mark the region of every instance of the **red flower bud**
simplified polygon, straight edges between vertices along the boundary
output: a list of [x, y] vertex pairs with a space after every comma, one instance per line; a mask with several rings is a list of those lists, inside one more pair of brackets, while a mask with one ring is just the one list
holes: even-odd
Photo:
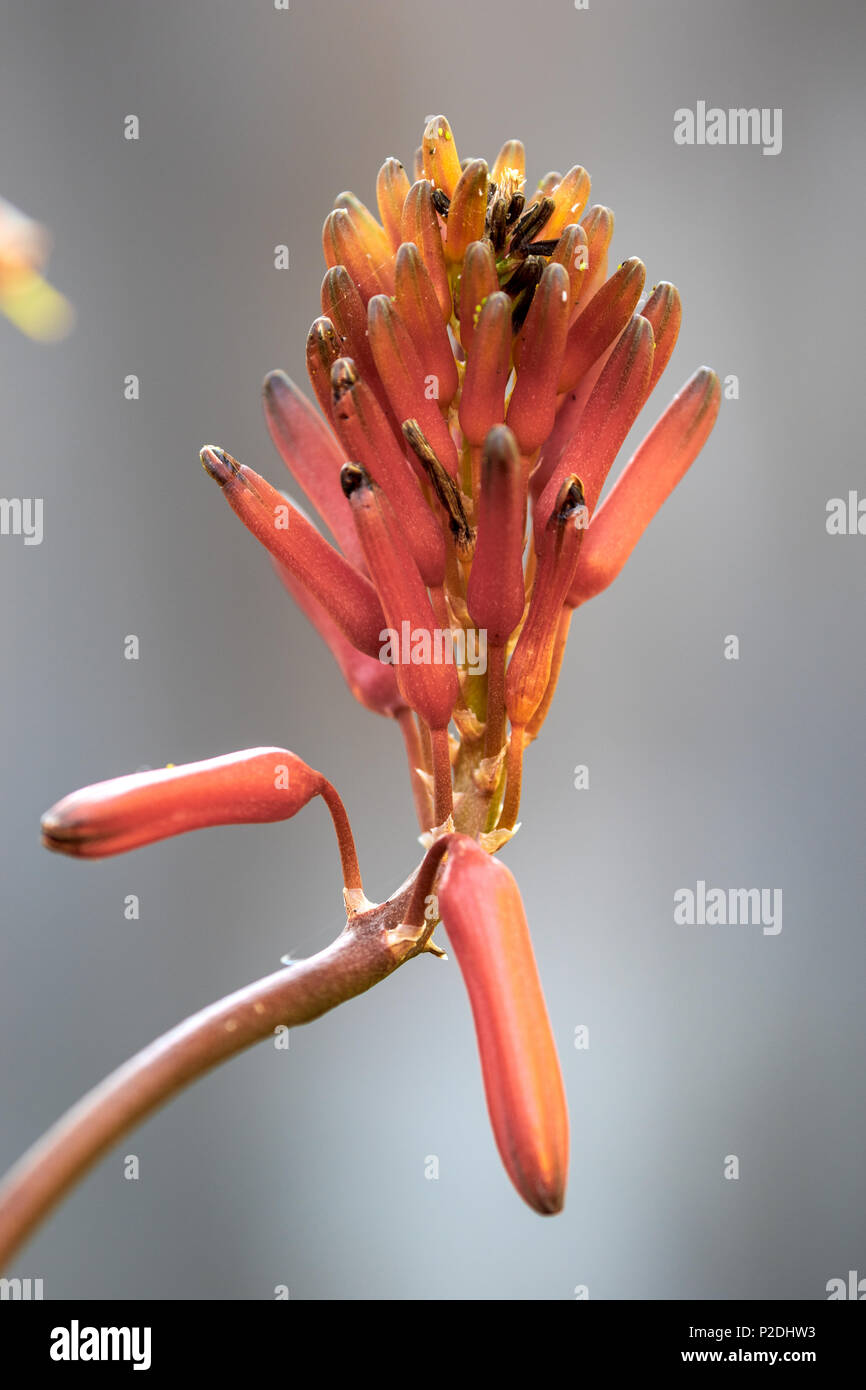
[[470, 353], [476, 324], [486, 299], [499, 290], [494, 255], [488, 242], [478, 241], [467, 246], [460, 277], [459, 294], [459, 320], [461, 345], [466, 353]]
[[323, 789], [326, 780], [290, 751], [277, 748], [256, 748], [188, 764], [118, 777], [74, 792], [53, 806], [42, 819], [43, 844], [48, 848], [81, 858], [97, 858], [120, 853], [186, 832], [216, 825], [272, 822], [290, 819]]
[[343, 264], [365, 304], [375, 293], [393, 293], [392, 251], [388, 245], [387, 258], [383, 257], [381, 247], [367, 237], [358, 223], [345, 208], [337, 208], [328, 215], [323, 228], [323, 251], [329, 268]]
[[[438, 648], [442, 652], [444, 644], [424, 583], [386, 496], [373, 482], [366, 470], [354, 463], [346, 463], [341, 474], [342, 484], [350, 503], [367, 565], [380, 600], [386, 620], [381, 623], [379, 648], [383, 647], [387, 628], [397, 636], [397, 648], [394, 663], [398, 685], [407, 703], [423, 717], [432, 730], [447, 729], [459, 690], [456, 670], [452, 660], [434, 660]], [[409, 651], [404, 653], [404, 624], [408, 624]]]
[[385, 417], [372, 393], [358, 375], [350, 359], [341, 359], [335, 364], [332, 375], [333, 409], [334, 424], [342, 440], [347, 458], [359, 461], [385, 493], [397, 517], [425, 585], [434, 588], [444, 583], [446, 557], [443, 533], [427, 503], [411, 465], [396, 441]]
[[530, 455], [545, 441], [553, 426], [556, 412], [557, 384], [565, 346], [571, 307], [569, 273], [560, 265], [552, 261], [545, 269], [535, 292], [522, 334], [516, 382], [509, 401], [506, 420], [516, 437], [524, 455]]
[[588, 264], [588, 246], [586, 234], [583, 228], [578, 222], [565, 227], [550, 257], [551, 261], [562, 265], [568, 274], [569, 282], [570, 309], [573, 311], [580, 298]]
[[478, 316], [466, 367], [458, 414], [460, 426], [467, 441], [474, 446], [480, 446], [493, 426], [502, 423], [505, 417], [505, 393], [511, 367], [512, 332], [511, 319], [511, 300], [505, 292], [498, 291], [487, 298]]
[[677, 341], [682, 319], [682, 305], [679, 293], [675, 286], [667, 282], [661, 282], [654, 288], [649, 300], [639, 312], [652, 326], [655, 345], [652, 370], [647, 390], [647, 397], [652, 393], [669, 360]]
[[345, 459], [332, 432], [291, 379], [283, 371], [273, 371], [264, 379], [263, 402], [267, 425], [278, 453], [295, 480], [324, 520], [346, 556], [357, 567], [363, 567], [363, 561], [350, 511], [339, 483], [339, 471]]
[[603, 590], [616, 578], [647, 526], [700, 451], [713, 427], [719, 410], [721, 394], [718, 378], [709, 368], [702, 367], [691, 378], [669, 406], [627, 464], [589, 526], [568, 598], [569, 607], [576, 607]]
[[332, 363], [343, 354], [344, 350], [331, 320], [324, 315], [314, 321], [307, 336], [306, 349], [306, 363], [309, 378], [317, 399], [326, 419], [330, 419], [330, 374]]
[[455, 263], [461, 262], [470, 243], [481, 240], [485, 227], [489, 178], [488, 166], [484, 160], [472, 160], [462, 172], [452, 195], [446, 226], [445, 251], [446, 262]]
[[438, 890], [438, 907], [467, 989], [475, 1026], [488, 1109], [498, 1150], [510, 1179], [524, 1200], [539, 1214], [554, 1214], [563, 1209], [567, 1175], [569, 1138], [567, 1109], [559, 1063], [521, 899], [513, 875], [468, 836], [456, 835], [449, 839], [448, 854]]
[[638, 258], [634, 257], [624, 262], [595, 295], [591, 303], [577, 318], [568, 334], [559, 382], [559, 391], [570, 391], [610, 344], [616, 340], [634, 313], [646, 279], [646, 268]]
[[417, 247], [411, 242], [401, 244], [396, 256], [395, 297], [397, 310], [411, 335], [426, 380], [434, 376], [438, 386], [438, 400], [441, 407], [448, 407], [455, 396], [458, 386], [458, 372], [450, 339], [441, 315], [435, 289]]
[[425, 372], [406, 326], [391, 299], [382, 294], [371, 299], [368, 307], [369, 337], [377, 368], [397, 419], [402, 422], [409, 418], [417, 418], [438, 459], [452, 476], [456, 476], [458, 467], [457, 451], [435, 396], [427, 392], [436, 385], [425, 380]]
[[595, 205], [587, 211], [581, 221], [587, 240], [588, 268], [581, 291], [580, 312], [590, 303], [595, 294], [607, 278], [608, 252], [614, 229], [614, 215], [612, 210], [602, 205]]
[[218, 484], [232, 509], [275, 559], [286, 566], [325, 608], [347, 637], [358, 649], [375, 657], [382, 645], [379, 635], [384, 625], [383, 614], [371, 583], [327, 542], [297, 508], [253, 470], [241, 465], [223, 450], [208, 446], [200, 452], [203, 467]]
[[526, 494], [521, 460], [513, 434], [504, 424], [491, 429], [485, 441], [481, 461], [481, 483], [476, 544], [467, 590], [467, 605], [471, 618], [478, 628], [486, 631], [489, 645], [504, 644], [520, 622], [525, 606], [524, 576], [522, 558], [525, 541]]

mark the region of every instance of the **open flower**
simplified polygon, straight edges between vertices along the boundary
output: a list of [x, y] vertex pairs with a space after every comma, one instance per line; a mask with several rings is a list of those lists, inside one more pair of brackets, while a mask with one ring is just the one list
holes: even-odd
[[[491, 1122], [505, 1167], [522, 1196], [539, 1212], [558, 1212], [564, 1201], [568, 1127], [558, 1062], [517, 887], [509, 872], [489, 857], [513, 835], [519, 809], [524, 749], [540, 732], [555, 690], [573, 613], [617, 577], [645, 528], [703, 446], [719, 412], [719, 380], [701, 367], [658, 420], [604, 501], [599, 500], [620, 449], [668, 363], [678, 335], [682, 307], [675, 286], [661, 281], [644, 300], [645, 266], [633, 257], [607, 273], [614, 214], [589, 202], [590, 178], [583, 166], [545, 176], [527, 193], [523, 145], [509, 139], [493, 162], [460, 159], [448, 121], [438, 116], [427, 123], [411, 179], [397, 159], [386, 159], [376, 182], [378, 218], [353, 194], [341, 193], [324, 223], [321, 309], [307, 339], [307, 366], [320, 414], [282, 371], [269, 374], [263, 390], [268, 427], [282, 459], [334, 542], [278, 489], [219, 447], [202, 449], [202, 463], [238, 517], [268, 551], [284, 582], [330, 647], [354, 695], [369, 709], [399, 722], [409, 759], [414, 803], [428, 853], [409, 883], [367, 926], [379, 933], [370, 965], [345, 974], [357, 993], [413, 953], [432, 947], [426, 896], [440, 877], [438, 902], [471, 998]], [[316, 793], [326, 798], [337, 826], [349, 915], [364, 916], [365, 901], [345, 812], [331, 785], [286, 751], [268, 749], [102, 784], [65, 799], [44, 818], [47, 846], [86, 858], [114, 852], [210, 824], [289, 818]], [[274, 765], [281, 758], [293, 768], [287, 788], [273, 784]], [[395, 918], [412, 890], [413, 908]], [[326, 997], [339, 1003], [339, 980]]]

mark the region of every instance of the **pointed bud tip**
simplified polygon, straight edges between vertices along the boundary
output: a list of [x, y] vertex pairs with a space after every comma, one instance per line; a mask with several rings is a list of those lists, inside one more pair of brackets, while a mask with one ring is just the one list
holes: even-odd
[[213, 446], [205, 446], [200, 452], [200, 460], [205, 471], [217, 482], [220, 487], [225, 487], [232, 477], [237, 476], [240, 470], [240, 466], [236, 460], [223, 449]]

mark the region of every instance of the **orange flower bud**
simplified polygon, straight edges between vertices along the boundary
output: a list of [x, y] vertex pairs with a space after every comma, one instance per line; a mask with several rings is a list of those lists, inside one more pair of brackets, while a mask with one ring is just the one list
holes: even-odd
[[589, 525], [567, 602], [572, 609], [602, 591], [616, 578], [650, 521], [697, 456], [714, 426], [722, 396], [717, 374], [704, 366], [697, 371], [677, 395], [629, 461]]
[[640, 313], [652, 326], [655, 345], [652, 370], [647, 390], [647, 397], [651, 394], [666, 366], [675, 346], [682, 321], [682, 305], [679, 293], [675, 286], [667, 282], [660, 282], [655, 288]]
[[309, 379], [325, 417], [330, 419], [330, 374], [333, 363], [344, 351], [333, 324], [329, 318], [322, 316], [314, 321], [308, 334], [306, 346], [306, 362]]
[[562, 482], [536, 547], [538, 554], [537, 569], [527, 616], [507, 669], [505, 692], [507, 713], [514, 729], [524, 730], [543, 700], [549, 681], [561, 611], [573, 580], [587, 521], [584, 493], [579, 478], [572, 474]]
[[371, 298], [368, 308], [369, 338], [377, 369], [397, 418], [401, 423], [409, 418], [417, 418], [434, 451], [442, 464], [453, 477], [457, 475], [458, 461], [456, 448], [435, 396], [431, 394], [436, 384], [425, 379], [425, 372], [406, 326], [392, 301], [382, 294]]
[[487, 298], [478, 315], [466, 368], [459, 406], [458, 419], [465, 438], [473, 446], [480, 446], [491, 428], [505, 419], [505, 393], [511, 367], [512, 332], [511, 323], [511, 300], [506, 292], [498, 291]]
[[335, 200], [334, 208], [346, 211], [356, 231], [365, 251], [372, 259], [377, 269], [387, 276], [391, 273], [390, 269], [393, 256], [393, 249], [390, 239], [383, 228], [365, 205], [352, 192], [342, 192]]
[[351, 642], [369, 655], [377, 656], [381, 645], [380, 633], [384, 625], [382, 610], [371, 583], [326, 541], [315, 528], [285, 497], [254, 471], [241, 465], [223, 450], [208, 446], [201, 451], [202, 465], [218, 484], [232, 509], [275, 559], [286, 566], [325, 608]]
[[391, 251], [388, 246], [388, 259], [384, 261], [380, 250], [370, 250], [357, 224], [345, 208], [337, 208], [327, 216], [323, 229], [323, 250], [328, 267], [344, 265], [365, 304], [374, 293], [393, 293], [393, 271], [390, 263]]
[[441, 189], [447, 197], [451, 198], [461, 176], [461, 166], [450, 125], [444, 116], [434, 116], [428, 123], [423, 134], [422, 147], [424, 177], [429, 180], [433, 188]]
[[345, 460], [333, 434], [292, 380], [283, 371], [272, 371], [264, 380], [263, 401], [266, 420], [273, 442], [282, 460], [299, 486], [327, 524], [347, 558], [358, 568], [363, 569], [363, 560], [351, 515], [339, 483], [339, 470]]
[[558, 378], [564, 352], [571, 308], [568, 272], [559, 264], [552, 262], [547, 265], [536, 289], [523, 332], [516, 382], [509, 401], [506, 418], [525, 456], [533, 453], [549, 435], [555, 421]]
[[358, 375], [349, 359], [339, 359], [332, 373], [333, 419], [348, 458], [359, 461], [385, 493], [396, 514], [425, 585], [435, 588], [443, 583], [445, 572], [445, 544], [442, 532], [422, 492], [412, 467], [397, 443], [385, 417], [372, 393]]
[[652, 367], [654, 344], [651, 325], [639, 315], [635, 315], [618, 341], [588, 400], [575, 433], [563, 449], [541, 495], [535, 514], [536, 547], [540, 545], [542, 518], [550, 516], [563, 481], [570, 473], [580, 477], [589, 513], [593, 512], [610, 468], [644, 402]]
[[443, 319], [447, 324], [452, 314], [452, 297], [439, 221], [433, 201], [433, 187], [427, 179], [419, 179], [410, 189], [405, 201], [401, 227], [403, 242], [413, 242], [418, 248], [435, 289]]
[[78, 790], [60, 801], [41, 820], [44, 846], [80, 858], [97, 858], [125, 852], [182, 833], [216, 825], [272, 822], [290, 819], [323, 789], [325, 779], [292, 753], [280, 748], [254, 748], [198, 762], [119, 777]]
[[577, 222], [565, 227], [551, 255], [550, 260], [563, 266], [569, 275], [570, 308], [572, 312], [580, 297], [588, 265], [588, 246], [586, 234], [583, 227]]
[[484, 233], [487, 208], [489, 177], [488, 167], [485, 160], [472, 160], [462, 173], [452, 196], [446, 224], [445, 253], [446, 261], [456, 263], [462, 261], [469, 244], [481, 240]]
[[404, 167], [400, 161], [392, 157], [386, 160], [378, 174], [376, 188], [378, 208], [384, 229], [395, 252], [402, 240], [401, 228], [403, 207], [410, 188], [409, 180]]
[[397, 309], [410, 334], [426, 378], [435, 377], [438, 387], [438, 400], [441, 407], [448, 407], [456, 394], [458, 386], [458, 372], [450, 339], [441, 315], [435, 289], [417, 247], [411, 242], [401, 244], [396, 256], [395, 297]]
[[[419, 713], [433, 730], [446, 730], [458, 695], [458, 680], [453, 660], [442, 660], [443, 640], [425, 586], [387, 498], [361, 466], [348, 462], [341, 472], [341, 480], [352, 509], [368, 568], [380, 599], [385, 618], [380, 628], [390, 630], [398, 639], [394, 662], [397, 682], [407, 704]], [[380, 650], [385, 640], [383, 634], [380, 639]]]
[[456, 835], [449, 838], [448, 853], [438, 890], [438, 907], [468, 992], [473, 1015], [488, 1109], [496, 1143], [507, 1174], [524, 1200], [542, 1216], [562, 1211], [567, 1179], [569, 1136], [568, 1117], [561, 1071], [520, 894], [512, 874], [468, 836]]
[[491, 172], [491, 180], [499, 185], [506, 181], [516, 192], [525, 181], [525, 151], [523, 143], [519, 140], [514, 139], [506, 142], [502, 147], [493, 165]]
[[584, 306], [588, 305], [607, 277], [608, 253], [614, 230], [614, 215], [612, 210], [602, 205], [595, 205], [587, 211], [581, 221], [587, 240], [588, 268], [581, 291], [581, 313]]
[[590, 178], [586, 170], [580, 166], [574, 166], [555, 187], [549, 194], [555, 204], [554, 209], [539, 233], [539, 239], [546, 240], [559, 237], [568, 224], [577, 222], [587, 203], [591, 186]]
[[634, 257], [624, 262], [595, 295], [591, 303], [578, 317], [569, 331], [559, 381], [559, 391], [570, 391], [604, 351], [622, 332], [635, 310], [645, 282], [646, 268], [638, 258]]
[[525, 541], [526, 494], [521, 460], [514, 436], [507, 426], [500, 425], [490, 430], [485, 441], [481, 461], [481, 479], [476, 546], [467, 589], [467, 607], [474, 624], [487, 632], [488, 644], [503, 645], [520, 622], [525, 606], [524, 576], [522, 558]]
[[488, 242], [479, 241], [471, 243], [467, 248], [461, 271], [459, 289], [459, 317], [461, 346], [468, 355], [470, 350], [478, 317], [487, 298], [499, 290], [494, 255]]

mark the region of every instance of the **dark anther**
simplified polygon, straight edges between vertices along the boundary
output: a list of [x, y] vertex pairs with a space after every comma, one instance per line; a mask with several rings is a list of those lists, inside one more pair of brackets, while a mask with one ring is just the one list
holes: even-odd
[[524, 210], [525, 202], [525, 198], [523, 194], [519, 193], [515, 193], [512, 197], [508, 207], [506, 218], [507, 225], [512, 225], [520, 216]]
[[432, 202], [437, 212], [446, 220], [450, 209], [450, 200], [442, 189], [434, 189], [432, 196]]
[[531, 241], [536, 233], [541, 229], [548, 220], [555, 207], [555, 201], [550, 198], [542, 198], [539, 202], [532, 205], [515, 225], [511, 246], [520, 246]]

